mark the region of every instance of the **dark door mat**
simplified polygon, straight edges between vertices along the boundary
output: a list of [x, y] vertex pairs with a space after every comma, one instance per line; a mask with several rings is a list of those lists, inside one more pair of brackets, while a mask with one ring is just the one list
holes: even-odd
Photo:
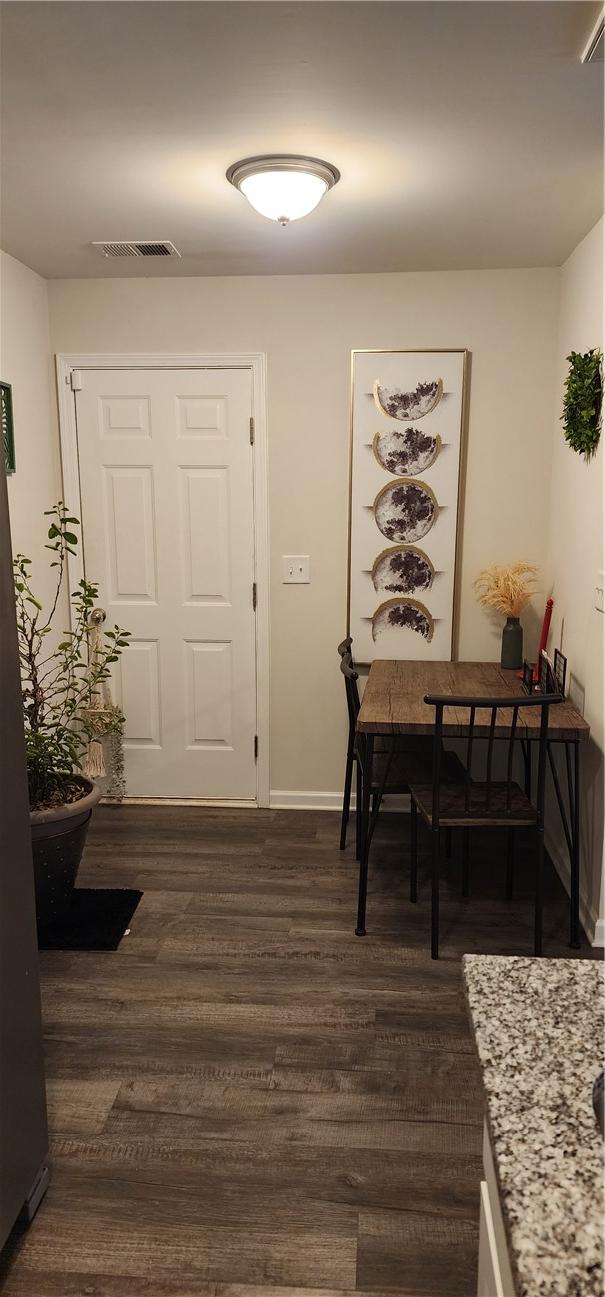
[[116, 950], [143, 895], [142, 891], [134, 889], [97, 889], [75, 888], [67, 911], [63, 917], [39, 933], [39, 950], [66, 950], [83, 951]]

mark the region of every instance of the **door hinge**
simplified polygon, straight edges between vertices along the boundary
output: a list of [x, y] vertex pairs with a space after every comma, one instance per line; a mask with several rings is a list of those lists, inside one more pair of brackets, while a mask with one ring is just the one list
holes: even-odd
[[256, 611], [257, 605], [257, 583], [253, 581], [252, 590], [252, 602], [253, 610]]
[[255, 762], [258, 758], [258, 736], [259, 735], [255, 734], [254, 739], [254, 756]]
[[249, 425], [250, 437], [250, 444], [254, 446], [255, 434], [255, 428], [254, 417], [250, 417]]
[[83, 386], [81, 371], [77, 370], [71, 370], [69, 379], [71, 390], [75, 392], [82, 390]]

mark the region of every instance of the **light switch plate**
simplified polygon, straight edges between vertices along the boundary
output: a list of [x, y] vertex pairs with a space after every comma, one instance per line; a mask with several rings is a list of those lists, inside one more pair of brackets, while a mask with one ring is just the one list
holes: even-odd
[[310, 560], [308, 555], [299, 556], [285, 555], [282, 558], [282, 583], [287, 584], [305, 584], [310, 583]]

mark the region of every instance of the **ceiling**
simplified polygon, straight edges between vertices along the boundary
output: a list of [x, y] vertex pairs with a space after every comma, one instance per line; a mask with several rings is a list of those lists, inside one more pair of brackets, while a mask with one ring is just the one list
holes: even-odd
[[[183, 3], [179, 1], [2, 3], [2, 247], [47, 277], [323, 273], [559, 265], [601, 214], [603, 193], [602, 124], [603, 62], [582, 66], [579, 59], [600, 5], [566, 0], [452, 0], [415, 2]], [[297, 152], [326, 158], [340, 169], [343, 179], [310, 216], [283, 229], [255, 213], [225, 179], [225, 168], [241, 157], [266, 152]], [[107, 260], [89, 246], [93, 240], [171, 239], [183, 259]]]

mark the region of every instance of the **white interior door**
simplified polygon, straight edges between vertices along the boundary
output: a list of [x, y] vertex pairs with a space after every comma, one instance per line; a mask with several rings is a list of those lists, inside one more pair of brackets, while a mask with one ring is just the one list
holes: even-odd
[[255, 615], [253, 605], [254, 557], [253, 452], [250, 442], [252, 383], [249, 369], [148, 369], [80, 371], [76, 408], [85, 574], [100, 585], [100, 601], [108, 616], [133, 634], [116, 672], [115, 692], [125, 714], [125, 757], [128, 795], [180, 798], [254, 798], [256, 794], [255, 744], [256, 720]]

